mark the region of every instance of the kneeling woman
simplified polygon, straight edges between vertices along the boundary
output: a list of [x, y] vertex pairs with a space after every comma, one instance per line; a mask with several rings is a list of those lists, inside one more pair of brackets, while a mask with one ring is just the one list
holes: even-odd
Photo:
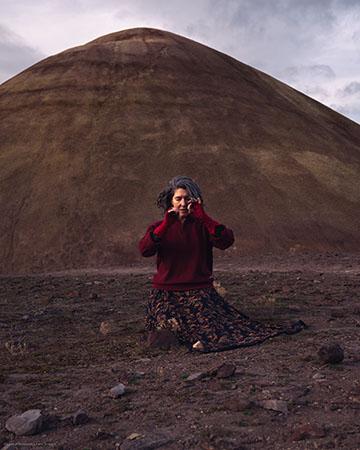
[[139, 244], [140, 253], [146, 258], [157, 254], [157, 271], [153, 279], [153, 284], [147, 308], [146, 327], [148, 332], [162, 329], [169, 330], [175, 334], [180, 342], [195, 350], [207, 352], [223, 350], [260, 343], [266, 339], [282, 333], [293, 333], [301, 329], [302, 325], [298, 323], [291, 328], [263, 324], [251, 320], [225, 301], [214, 288], [212, 274], [213, 258], [212, 251], [213, 247], [224, 250], [232, 245], [234, 241], [233, 232], [207, 215], [203, 207], [202, 195], [198, 185], [188, 177], [179, 176], [172, 179], [167, 186], [158, 196], [157, 204], [165, 212], [163, 220], [150, 225]]

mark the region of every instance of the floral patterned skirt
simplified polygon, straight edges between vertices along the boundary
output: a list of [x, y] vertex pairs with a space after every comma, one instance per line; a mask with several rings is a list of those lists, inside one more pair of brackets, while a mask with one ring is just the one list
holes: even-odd
[[147, 307], [145, 327], [147, 331], [168, 330], [176, 335], [180, 343], [194, 349], [206, 352], [219, 351], [258, 344], [269, 338], [282, 334], [294, 334], [304, 328], [305, 324], [300, 320], [289, 326], [266, 324], [252, 320], [225, 301], [214, 287], [200, 289], [185, 291], [168, 291], [156, 289], [151, 290]]

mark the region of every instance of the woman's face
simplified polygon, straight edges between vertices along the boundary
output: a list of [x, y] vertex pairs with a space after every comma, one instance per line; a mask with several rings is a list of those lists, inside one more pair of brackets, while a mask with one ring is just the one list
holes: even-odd
[[178, 210], [179, 216], [181, 218], [185, 218], [189, 213], [188, 206], [191, 202], [191, 198], [188, 193], [186, 189], [181, 188], [177, 188], [179, 189], [176, 189], [172, 198], [172, 204], [174, 208]]

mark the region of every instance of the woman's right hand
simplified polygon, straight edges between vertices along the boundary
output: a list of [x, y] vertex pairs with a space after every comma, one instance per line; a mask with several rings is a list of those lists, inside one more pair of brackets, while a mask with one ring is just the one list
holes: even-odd
[[160, 238], [164, 235], [169, 227], [178, 220], [178, 209], [174, 207], [168, 210], [165, 214], [163, 221], [155, 228], [154, 233], [154, 234]]
[[179, 210], [177, 208], [173, 207], [169, 209], [166, 214], [165, 217], [169, 217], [171, 218], [175, 217], [177, 218], [179, 214]]

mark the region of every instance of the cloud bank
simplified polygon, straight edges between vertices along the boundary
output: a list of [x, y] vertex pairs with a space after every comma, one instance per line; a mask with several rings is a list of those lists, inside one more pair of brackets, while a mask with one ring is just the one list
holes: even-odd
[[142, 26], [164, 29], [186, 36], [232, 56], [275, 77], [360, 123], [359, 91], [360, 77], [360, 2], [355, 0], [277, 0], [270, 2], [266, 0], [199, 0], [186, 2], [178, 0], [37, 0], [2, 0], [0, 10], [0, 81], [10, 77], [43, 57], [86, 42], [102, 35], [124, 29]]

